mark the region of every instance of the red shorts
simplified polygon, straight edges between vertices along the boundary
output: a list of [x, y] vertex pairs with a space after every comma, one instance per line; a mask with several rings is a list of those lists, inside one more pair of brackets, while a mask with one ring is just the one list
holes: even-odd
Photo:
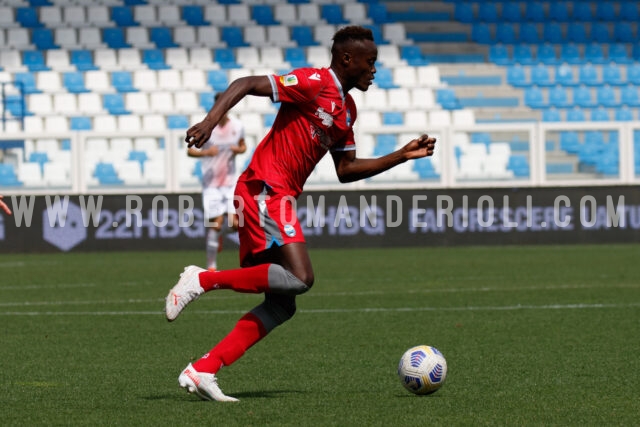
[[295, 198], [277, 192], [262, 181], [239, 181], [236, 186], [234, 201], [239, 222], [240, 256], [240, 263], [249, 255], [253, 255], [274, 247], [278, 247], [291, 243], [304, 243], [305, 239], [295, 209]]

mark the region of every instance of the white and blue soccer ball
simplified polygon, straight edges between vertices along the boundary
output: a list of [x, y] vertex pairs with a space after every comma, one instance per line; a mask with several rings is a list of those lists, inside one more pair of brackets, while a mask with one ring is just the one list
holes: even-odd
[[398, 367], [398, 375], [403, 386], [412, 393], [419, 395], [431, 394], [439, 389], [445, 381], [447, 373], [447, 363], [442, 353], [434, 347], [425, 345], [421, 345], [411, 348], [406, 351], [401, 358]]

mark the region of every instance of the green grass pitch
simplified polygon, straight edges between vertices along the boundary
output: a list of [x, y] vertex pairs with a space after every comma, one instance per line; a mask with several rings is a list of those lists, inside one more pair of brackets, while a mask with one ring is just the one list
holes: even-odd
[[[0, 352], [0, 419], [3, 425], [302, 426], [501, 425], [637, 425], [640, 408], [640, 245], [596, 245], [592, 246], [557, 246], [312, 250], [317, 282], [310, 292], [298, 298], [298, 314], [219, 375], [223, 391], [240, 399], [237, 404], [205, 402], [177, 387], [177, 376], [187, 363], [200, 357], [230, 330], [241, 315], [261, 301], [261, 296], [219, 291], [208, 293], [188, 307], [176, 322], [169, 324], [163, 314], [163, 299], [185, 265], [203, 263], [204, 252], [172, 252], [9, 255], [0, 256], [0, 319], [2, 326]], [[433, 345], [443, 352], [449, 364], [447, 382], [436, 394], [422, 397], [410, 395], [400, 384], [396, 372], [398, 360], [407, 348], [420, 344]], [[219, 265], [228, 268], [237, 266], [237, 251], [223, 251]]]

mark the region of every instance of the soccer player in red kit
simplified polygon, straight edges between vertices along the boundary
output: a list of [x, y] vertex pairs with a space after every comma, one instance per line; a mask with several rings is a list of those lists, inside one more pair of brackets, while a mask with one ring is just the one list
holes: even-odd
[[366, 92], [374, 79], [377, 50], [371, 30], [358, 26], [348, 26], [337, 31], [333, 37], [332, 58], [329, 68], [299, 68], [286, 75], [252, 76], [240, 78], [231, 83], [203, 120], [189, 129], [185, 140], [189, 146], [199, 147], [207, 141], [213, 129], [226, 112], [247, 95], [267, 96], [281, 105], [273, 127], [258, 146], [247, 169], [241, 175], [236, 186], [235, 205], [239, 218], [240, 258], [242, 268], [211, 272], [195, 266], [188, 266], [166, 298], [166, 317], [173, 322], [186, 305], [206, 292], [218, 289], [229, 289], [239, 292], [264, 294], [264, 301], [241, 318], [232, 331], [200, 359], [186, 367], [179, 376], [180, 386], [206, 400], [233, 401], [238, 400], [225, 395], [218, 386], [216, 375], [223, 366], [229, 366], [272, 330], [292, 317], [296, 309], [296, 296], [309, 290], [314, 283], [314, 274], [302, 231], [293, 204], [302, 191], [304, 183], [322, 157], [328, 152], [332, 154], [339, 182], [350, 182], [373, 176], [408, 160], [432, 155], [436, 139], [423, 135], [409, 142], [399, 150], [376, 159], [356, 158], [353, 124], [357, 118], [356, 106], [348, 92], [354, 88]]

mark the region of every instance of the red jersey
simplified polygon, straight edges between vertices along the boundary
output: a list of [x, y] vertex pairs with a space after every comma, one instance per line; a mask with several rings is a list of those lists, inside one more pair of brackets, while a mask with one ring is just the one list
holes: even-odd
[[276, 190], [297, 197], [302, 191], [305, 182], [323, 156], [329, 151], [346, 150], [355, 150], [354, 134], [352, 127], [357, 115], [355, 103], [349, 94], [344, 94], [338, 78], [330, 68], [300, 68], [284, 76], [269, 75], [273, 92], [271, 96], [273, 102], [282, 102], [271, 130], [257, 147], [249, 165], [240, 178], [245, 181], [260, 180]]

